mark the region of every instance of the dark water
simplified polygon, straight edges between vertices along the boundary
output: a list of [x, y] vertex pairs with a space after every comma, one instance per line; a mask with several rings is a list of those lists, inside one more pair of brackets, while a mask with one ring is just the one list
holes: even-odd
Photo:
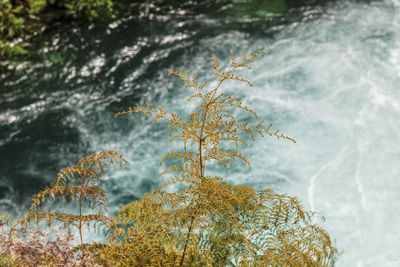
[[168, 126], [137, 114], [124, 115], [114, 119], [114, 114], [138, 103], [142, 104], [147, 100], [153, 106], [161, 105], [165, 110], [188, 115], [194, 108], [184, 100], [191, 94], [178, 80], [167, 77], [167, 73], [181, 68], [199, 74], [200, 80], [211, 79], [211, 58], [215, 56], [224, 67], [229, 64], [231, 48], [238, 55], [244, 51], [265, 50], [270, 54], [254, 64], [253, 70], [243, 75], [255, 83], [253, 88], [229, 83], [224, 90], [241, 98], [261, 117], [297, 140], [297, 144], [266, 138], [244, 150], [253, 165], [251, 171], [241, 164], [226, 170], [211, 165], [212, 170], [233, 184], [251, 185], [258, 189], [270, 187], [282, 193], [297, 195], [307, 208], [317, 211], [327, 219], [326, 228], [344, 253], [336, 266], [399, 266], [400, 217], [397, 212], [400, 207], [399, 159], [400, 77], [400, 4], [397, 0], [379, 1], [238, 1], [194, 1], [190, 4], [183, 4], [179, 1], [142, 1], [119, 7], [117, 19], [98, 23], [80, 22], [60, 23], [36, 40], [31, 57], [14, 68], [2, 69], [0, 79], [0, 212], [16, 217], [23, 214], [32, 195], [45, 187], [61, 169], [92, 153], [112, 149], [122, 154], [129, 162], [128, 170], [111, 170], [105, 178], [105, 189], [110, 200], [110, 215], [125, 204], [142, 197], [144, 193], [161, 185], [158, 175], [162, 155], [178, 145], [168, 142]]
[[[154, 80], [166, 79], [165, 72], [179, 66], [191, 68], [191, 55], [206, 51], [210, 58], [216, 54], [229, 52], [230, 49], [241, 50], [242, 46], [238, 44], [234, 47], [219, 47], [217, 43], [212, 45], [217, 51], [205, 45], [204, 40], [218, 39], [221, 34], [240, 32], [252, 38], [271, 36], [293, 21], [313, 19], [322, 14], [325, 7], [316, 1], [200, 1], [190, 4], [183, 4], [179, 1], [148, 1], [148, 3], [138, 3], [117, 7], [118, 19], [94, 24], [85, 22], [59, 22], [35, 42], [32, 55], [27, 61], [10, 70], [2, 70], [0, 91], [1, 95], [0, 110], [0, 189], [1, 209], [14, 215], [22, 213], [21, 206], [27, 203], [27, 198], [48, 184], [60, 169], [69, 166], [83, 156], [95, 152], [100, 145], [95, 138], [110, 132], [117, 138], [123, 139], [124, 133], [131, 130], [134, 122], [127, 123], [126, 119], [114, 120], [113, 114], [148, 97], [158, 99], [161, 95], [160, 88], [156, 88]], [[157, 186], [146, 182], [132, 198]], [[108, 140], [102, 140], [105, 146]]]

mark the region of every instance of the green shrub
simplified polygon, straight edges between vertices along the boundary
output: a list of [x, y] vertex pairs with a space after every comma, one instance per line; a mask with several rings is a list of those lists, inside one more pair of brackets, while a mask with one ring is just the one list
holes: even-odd
[[64, 9], [64, 15], [72, 17], [76, 19], [86, 19], [91, 20], [114, 17], [113, 10], [113, 0], [26, 0], [16, 1], [14, 7], [9, 0], [0, 0], [0, 60], [16, 58], [27, 54], [29, 44], [27, 41], [27, 37], [41, 32], [44, 27], [52, 23], [52, 13], [58, 12]]

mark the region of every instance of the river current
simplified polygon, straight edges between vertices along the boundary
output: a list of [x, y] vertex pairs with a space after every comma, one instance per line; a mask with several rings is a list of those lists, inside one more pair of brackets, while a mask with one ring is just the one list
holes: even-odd
[[225, 92], [239, 97], [263, 119], [285, 134], [296, 139], [297, 143], [266, 137], [242, 149], [252, 164], [251, 169], [238, 162], [233, 168], [225, 169], [212, 165], [210, 171], [235, 185], [249, 185], [257, 189], [272, 188], [278, 192], [297, 196], [307, 209], [316, 211], [326, 219], [322, 225], [334, 240], [341, 253], [336, 267], [400, 266], [400, 122], [400, 4], [398, 0], [376, 1], [338, 1], [295, 4], [290, 1], [258, 1], [208, 2], [199, 0], [197, 5], [180, 5], [179, 1], [133, 4], [128, 8], [120, 9], [116, 20], [93, 24], [80, 22], [61, 24], [48, 32], [34, 43], [34, 52], [26, 61], [2, 71], [0, 80], [0, 212], [16, 218], [24, 213], [31, 196], [54, 179], [59, 170], [92, 153], [110, 149], [121, 153], [130, 164], [127, 170], [111, 169], [105, 177], [105, 189], [110, 201], [109, 214], [113, 214], [121, 206], [142, 197], [144, 193], [159, 187], [163, 181], [156, 175], [162, 168], [158, 160], [177, 145], [168, 141], [168, 125], [137, 114], [124, 115], [114, 119], [114, 114], [136, 104], [148, 102], [154, 107], [159, 106], [187, 117], [195, 107], [185, 100], [192, 92], [177, 79], [167, 77], [168, 72], [182, 69], [199, 74], [200, 81], [213, 80], [211, 58], [215, 57], [221, 65], [227, 67], [230, 61], [230, 49], [240, 57], [244, 48], [248, 51], [266, 50], [267, 54], [252, 64], [253, 69], [239, 73], [253, 82], [253, 88], [241, 83], [227, 82], [223, 88]]

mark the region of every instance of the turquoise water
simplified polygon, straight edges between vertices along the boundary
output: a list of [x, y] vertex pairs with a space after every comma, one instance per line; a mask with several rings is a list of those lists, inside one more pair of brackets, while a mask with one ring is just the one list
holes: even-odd
[[106, 178], [105, 189], [110, 199], [110, 214], [126, 203], [142, 197], [144, 193], [161, 185], [159, 160], [163, 154], [179, 145], [168, 142], [168, 126], [137, 114], [126, 115], [113, 119], [114, 114], [136, 103], [150, 102], [153, 107], [160, 105], [166, 110], [188, 115], [193, 111], [193, 105], [184, 101], [191, 93], [179, 80], [168, 78], [167, 73], [181, 68], [199, 74], [199, 80], [211, 79], [211, 57], [215, 56], [222, 65], [227, 66], [230, 60], [229, 49], [239, 55], [243, 51], [266, 50], [268, 54], [253, 64], [253, 70], [240, 73], [254, 83], [253, 88], [239, 83], [226, 83], [224, 91], [238, 96], [264, 119], [295, 139], [298, 143], [267, 137], [242, 150], [248, 155], [252, 165], [251, 169], [239, 163], [233, 168], [224, 170], [212, 165], [209, 173], [217, 174], [233, 184], [251, 185], [258, 189], [270, 187], [279, 192], [298, 196], [306, 208], [318, 211], [326, 220], [324, 225], [342, 252], [336, 266], [399, 266], [400, 200], [399, 168], [400, 150], [400, 1], [338, 1], [323, 5], [316, 3], [310, 5], [276, 4], [272, 10], [260, 9], [257, 0], [248, 5], [220, 3], [216, 5], [183, 6], [133, 4], [117, 21], [94, 24], [76, 23], [50, 32], [35, 44], [39, 52], [13, 70], [1, 73], [0, 127], [0, 211], [16, 217], [23, 213], [30, 197], [54, 178], [59, 170], [94, 152], [112, 149], [122, 154], [129, 161], [129, 169], [110, 171]]

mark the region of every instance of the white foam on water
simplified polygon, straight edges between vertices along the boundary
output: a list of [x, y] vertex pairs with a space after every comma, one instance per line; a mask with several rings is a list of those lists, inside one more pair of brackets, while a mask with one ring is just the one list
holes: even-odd
[[[399, 248], [400, 216], [397, 211], [400, 205], [400, 172], [399, 168], [400, 152], [400, 78], [399, 73], [400, 33], [399, 29], [400, 11], [398, 4], [390, 2], [369, 4], [342, 3], [329, 9], [328, 14], [314, 21], [299, 24], [280, 33], [275, 40], [264, 41], [273, 53], [259, 64], [264, 69], [255, 68], [257, 73], [253, 79], [257, 92], [246, 98], [256, 111], [262, 110], [260, 117], [268, 117], [288, 135], [296, 138], [298, 144], [289, 144], [283, 141], [269, 140], [251, 148], [251, 154], [258, 155], [268, 152], [265, 157], [254, 157], [255, 176], [261, 176], [265, 169], [275, 169], [289, 175], [292, 182], [274, 186], [279, 192], [289, 192], [299, 197], [307, 207], [318, 212], [326, 218], [325, 227], [334, 239], [339, 250], [343, 252], [335, 266], [400, 266]], [[254, 176], [253, 170], [248, 176]], [[255, 46], [261, 46], [258, 41]]]
[[[253, 168], [248, 169], [243, 165], [225, 170], [215, 168], [215, 172], [233, 184], [251, 185], [258, 189], [270, 187], [279, 192], [298, 196], [307, 209], [314, 210], [326, 218], [325, 227], [342, 253], [339, 257], [336, 266], [400, 266], [400, 216], [398, 212], [400, 205], [400, 123], [400, 6], [398, 1], [386, 1], [367, 4], [339, 2], [331, 6], [318, 18], [294, 23], [285, 28], [272, 39], [255, 37], [237, 32], [231, 32], [200, 41], [199, 45], [203, 47], [197, 55], [190, 55], [187, 65], [194, 67], [190, 71], [199, 73], [199, 79], [212, 79], [209, 66], [211, 57], [216, 56], [222, 63], [229, 62], [229, 48], [240, 54], [242, 48], [265, 49], [270, 53], [253, 64], [253, 70], [242, 75], [254, 82], [254, 87], [250, 88], [232, 83], [225, 87], [225, 92], [238, 96], [264, 119], [285, 134], [296, 139], [296, 145], [287, 140], [278, 140], [274, 137], [267, 137], [243, 150], [249, 157]], [[130, 163], [129, 171], [112, 177], [121, 194], [129, 192], [140, 197], [140, 186], [156, 179], [158, 170], [162, 168], [158, 163], [163, 154], [175, 147], [167, 141], [168, 125], [156, 123], [137, 114], [129, 114], [125, 120], [133, 125], [132, 132], [123, 138], [108, 132], [96, 139], [95, 143], [104, 144], [124, 155]], [[169, 70], [163, 70], [155, 81], [149, 82], [149, 92], [157, 92], [161, 97], [152, 101], [152, 106], [160, 105], [167, 111], [189, 114], [194, 106], [182, 104], [182, 99], [191, 94], [177, 82], [167, 80], [167, 71], [175, 71], [175, 65]], [[111, 196], [111, 202], [117, 203], [121, 195]]]

